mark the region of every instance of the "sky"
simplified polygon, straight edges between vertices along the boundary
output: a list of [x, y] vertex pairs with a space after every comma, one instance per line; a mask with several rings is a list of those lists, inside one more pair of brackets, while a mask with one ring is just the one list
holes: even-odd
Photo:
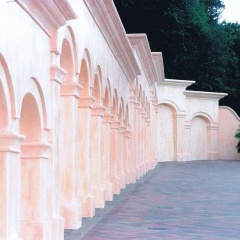
[[225, 6], [225, 10], [224, 10], [220, 19], [220, 23], [221, 22], [225, 20], [228, 22], [235, 22], [237, 21], [240, 25], [240, 0], [221, 0], [223, 1]]

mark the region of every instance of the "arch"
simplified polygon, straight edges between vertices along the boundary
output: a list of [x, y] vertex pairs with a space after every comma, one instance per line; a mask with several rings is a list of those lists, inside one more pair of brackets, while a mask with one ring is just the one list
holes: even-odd
[[188, 140], [189, 142], [189, 148], [190, 152], [191, 160], [207, 160], [210, 141], [209, 136], [210, 138], [210, 133], [207, 128], [210, 123], [208, 118], [207, 117], [200, 114], [195, 114], [195, 115], [191, 120], [191, 128], [190, 135]]
[[21, 108], [20, 121], [20, 133], [24, 135], [26, 137], [25, 142], [39, 142], [41, 139], [41, 124], [39, 108], [36, 100], [34, 96], [30, 93], [26, 93], [23, 99]]
[[87, 96], [91, 94], [90, 88], [91, 70], [91, 60], [89, 52], [87, 49], [85, 49], [81, 62], [79, 78], [78, 81], [81, 86], [82, 86], [81, 95]]
[[7, 129], [9, 121], [9, 116], [8, 118], [9, 114], [8, 109], [7, 105], [8, 106], [5, 93], [3, 87], [2, 83], [1, 82], [1, 78], [0, 80], [0, 131], [5, 130]]
[[[105, 87], [105, 91], [104, 91], [103, 95], [106, 96], [106, 90], [108, 93], [107, 92], [108, 96], [108, 103], [106, 104], [106, 100], [103, 101], [105, 101], [105, 105], [108, 105], [110, 107], [106, 109], [110, 110], [111, 107], [112, 109], [112, 99], [113, 101], [111, 87], [109, 79], [107, 77], [107, 83]], [[105, 97], [104, 98], [105, 100]]]
[[103, 102], [103, 105], [109, 112], [110, 108], [110, 100], [109, 91], [107, 87], [105, 87], [105, 90]]
[[127, 127], [129, 124], [129, 107], [127, 103], [126, 108], [126, 109], [124, 117], [124, 125]]
[[65, 82], [73, 82], [74, 72], [74, 60], [73, 58], [71, 49], [70, 44], [65, 38], [62, 43], [62, 49], [60, 59], [60, 64], [61, 68], [63, 68], [66, 72], [66, 74], [63, 80]]
[[98, 64], [96, 71], [95, 76], [94, 74], [94, 79], [92, 87], [92, 94], [95, 99], [96, 99], [96, 103], [101, 104], [103, 96], [102, 98], [102, 72], [100, 67]]
[[168, 106], [172, 109], [175, 114], [178, 114], [176, 113], [180, 112], [180, 110], [178, 106], [175, 102], [169, 100], [163, 99], [164, 100], [160, 100], [158, 103], [158, 105], [164, 104]]
[[116, 97], [114, 95], [113, 100], [112, 113], [112, 114], [116, 116], [118, 113], [118, 105]]
[[177, 146], [177, 125], [176, 114], [176, 110], [175, 106], [168, 103], [162, 103], [158, 105], [158, 112], [162, 113], [157, 115], [157, 138], [158, 139], [157, 144], [158, 155], [159, 161], [172, 161], [176, 160]]
[[191, 121], [196, 117], [200, 117], [204, 119], [208, 124], [208, 125], [212, 125], [213, 123], [213, 121], [210, 115], [206, 113], [202, 112], [197, 112], [195, 113], [190, 117], [189, 122], [193, 122]]
[[16, 118], [16, 106], [15, 99], [14, 90], [11, 77], [8, 66], [2, 54], [0, 52], [0, 79], [2, 86], [3, 89], [5, 93], [6, 102], [7, 104], [8, 114], [9, 116], [11, 112], [11, 117]]
[[138, 101], [141, 105], [142, 101], [142, 87], [140, 83], [139, 89], [138, 96], [137, 95]]
[[100, 83], [98, 75], [95, 75], [94, 78], [94, 83], [92, 91], [92, 95], [95, 99], [96, 100], [95, 104], [100, 104], [101, 102], [101, 90]]
[[138, 78], [136, 78], [135, 89], [135, 96], [138, 97], [139, 86], [138, 82]]

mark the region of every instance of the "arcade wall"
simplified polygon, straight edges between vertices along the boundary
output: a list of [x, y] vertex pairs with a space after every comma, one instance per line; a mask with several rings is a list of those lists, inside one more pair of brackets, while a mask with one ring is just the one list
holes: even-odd
[[[132, 183], [154, 168], [159, 161], [182, 161], [202, 158], [213, 159], [226, 158], [233, 155], [230, 149], [235, 142], [228, 145], [224, 143], [231, 137], [225, 134], [229, 126], [223, 123], [226, 117], [237, 125], [239, 120], [226, 110], [220, 111], [221, 122], [218, 118], [218, 100], [225, 94], [203, 93], [192, 93], [184, 90], [194, 81], [165, 80], [163, 62], [161, 53], [151, 53], [146, 34], [133, 34], [127, 35], [112, 0], [85, 0], [81, 1], [71, 0], [19, 0], [13, 1], [1, 0], [0, 5], [0, 193], [0, 239], [32, 239], [57, 240], [64, 239], [64, 229], [77, 229], [81, 227], [83, 217], [93, 217], [97, 208], [104, 208], [106, 201], [111, 201], [127, 184]], [[204, 152], [195, 146], [203, 146]], [[219, 146], [223, 147], [219, 154]]]

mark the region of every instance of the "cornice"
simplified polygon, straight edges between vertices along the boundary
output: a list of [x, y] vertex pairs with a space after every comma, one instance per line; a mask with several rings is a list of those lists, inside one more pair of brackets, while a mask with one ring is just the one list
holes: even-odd
[[139, 68], [128, 39], [124, 28], [118, 13], [114, 4], [112, 0], [83, 0], [93, 18], [103, 35], [108, 44], [128, 79], [129, 80], [136, 78], [141, 73]]
[[76, 14], [69, 3], [68, 4], [68, 0], [16, 0], [16, 1], [23, 10], [28, 13], [28, 14], [40, 27], [50, 38], [54, 30], [56, 30], [60, 27], [65, 25], [69, 20], [77, 18]]
[[158, 76], [153, 59], [149, 44], [146, 34], [127, 34], [129, 40], [133, 48], [136, 49], [138, 55], [142, 65], [148, 81], [150, 85], [155, 84], [153, 83], [158, 82]]
[[227, 106], [219, 106], [219, 109], [225, 109], [231, 112], [240, 123], [240, 118], [236, 112], [231, 108]]
[[186, 96], [186, 98], [192, 98], [209, 99], [220, 100], [222, 98], [228, 95], [229, 94], [224, 93], [210, 92], [194, 91], [184, 91], [184, 93]]
[[181, 86], [186, 88], [187, 87], [195, 83], [195, 81], [185, 80], [168, 79], [167, 79], [163, 79], [165, 80], [159, 83], [161, 84], [158, 85], [163, 86], [172, 86], [181, 87]]
[[165, 78], [164, 66], [162, 54], [161, 52], [152, 52], [152, 56], [154, 63], [155, 67], [158, 77], [158, 83], [163, 82]]

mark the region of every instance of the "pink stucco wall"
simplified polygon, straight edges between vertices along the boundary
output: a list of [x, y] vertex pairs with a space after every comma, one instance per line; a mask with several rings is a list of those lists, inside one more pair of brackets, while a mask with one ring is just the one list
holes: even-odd
[[220, 107], [219, 110], [219, 143], [220, 159], [228, 159], [239, 160], [240, 158], [240, 154], [238, 154], [236, 149], [235, 147], [237, 144], [237, 140], [234, 136], [236, 132], [240, 125], [240, 119], [238, 116], [231, 108], [227, 107]]

